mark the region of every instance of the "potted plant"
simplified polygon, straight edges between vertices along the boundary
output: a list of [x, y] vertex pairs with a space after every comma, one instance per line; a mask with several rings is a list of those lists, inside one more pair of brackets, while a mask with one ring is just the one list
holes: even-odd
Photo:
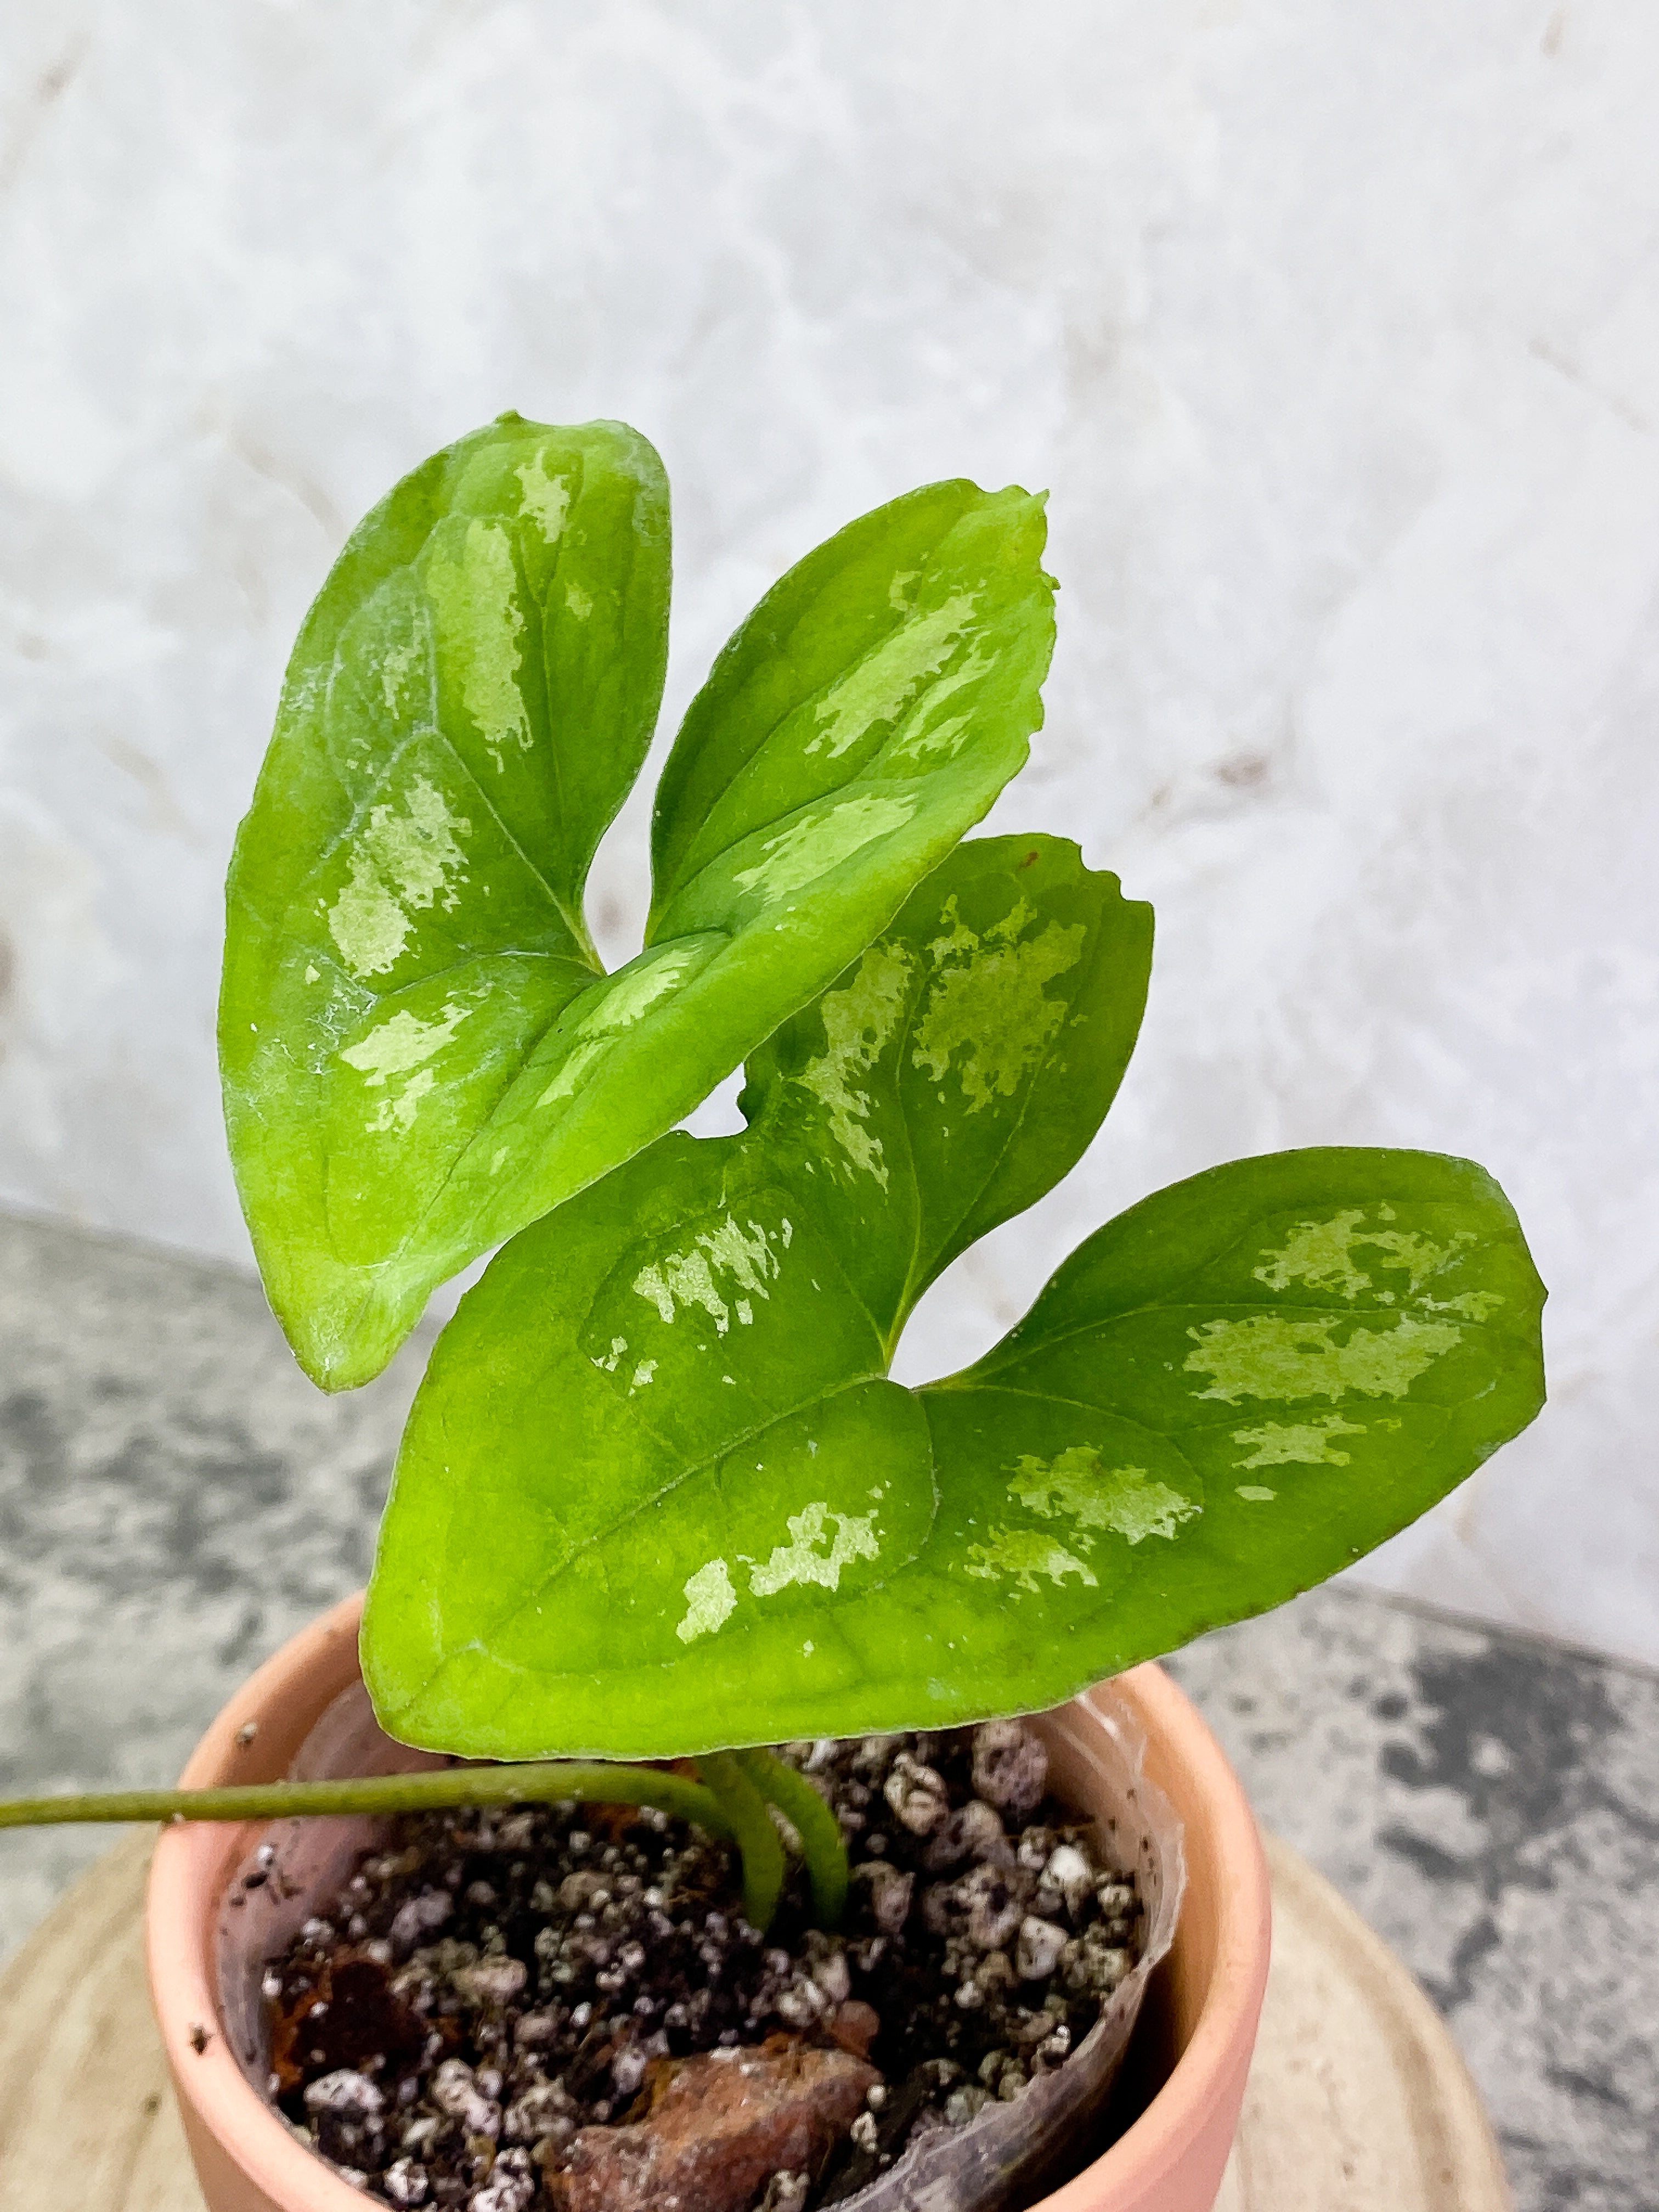
[[[304, 625], [232, 875], [220, 1033], [231, 1153], [268, 1294], [302, 1364], [327, 1389], [378, 1373], [442, 1281], [500, 1247], [438, 1340], [402, 1443], [364, 1613], [332, 1616], [256, 1677], [193, 1760], [156, 1858], [151, 1949], [161, 2013], [210, 2199], [221, 2208], [344, 2204], [352, 2188], [399, 2203], [702, 2203], [708, 2172], [663, 2148], [696, 2094], [733, 2206], [799, 2207], [811, 2186], [896, 2205], [945, 2179], [959, 2203], [1006, 2204], [1076, 2157], [1188, 1873], [1172, 1976], [1181, 2064], [1131, 2134], [1063, 2194], [1074, 2205], [1206, 2206], [1232, 2133], [1265, 1965], [1265, 1890], [1249, 1814], [1200, 1723], [1146, 1660], [1316, 1583], [1410, 1522], [1533, 1418], [1541, 1401], [1539, 1285], [1510, 1206], [1480, 1168], [1429, 1153], [1328, 1148], [1230, 1163], [1154, 1195], [1085, 1238], [1000, 1345], [962, 1372], [912, 1391], [888, 1374], [908, 1313], [952, 1258], [1054, 1186], [1095, 1136], [1130, 1057], [1150, 973], [1151, 914], [1052, 836], [963, 838], [1025, 759], [1053, 636], [1040, 499], [933, 484], [856, 520], [783, 577], [731, 639], [687, 714], [658, 787], [646, 949], [607, 975], [582, 920], [586, 871], [651, 743], [666, 661], [668, 489], [650, 446], [619, 424], [559, 429], [507, 416], [426, 462], [354, 532]], [[270, 1905], [275, 1863], [308, 1914], [268, 1979], [289, 2129], [258, 2094], [271, 2047], [220, 1973]], [[313, 1828], [311, 1860], [195, 1820], [489, 1804], [553, 1807], [396, 1830]], [[928, 2124], [894, 2136], [879, 2004], [933, 2018], [944, 2054], [911, 2069]], [[792, 2081], [792, 2147], [763, 2172], [726, 2106]], [[674, 1127], [741, 1062], [744, 1131], [699, 1141]], [[359, 1975], [383, 2049], [335, 2043], [349, 1966]], [[729, 1838], [742, 1894], [681, 1913]], [[651, 1930], [680, 1959], [684, 1996], [652, 1980]], [[911, 1988], [923, 1952], [944, 1994]]]

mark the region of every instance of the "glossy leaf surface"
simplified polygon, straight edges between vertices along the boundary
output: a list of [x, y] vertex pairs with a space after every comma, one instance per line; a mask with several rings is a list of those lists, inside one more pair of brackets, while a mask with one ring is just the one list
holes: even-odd
[[878, 933], [1023, 763], [1053, 635], [1039, 501], [954, 483], [916, 493], [855, 523], [782, 580], [727, 647], [673, 751], [658, 810], [659, 892], [648, 950], [611, 976], [599, 969], [580, 913], [588, 863], [648, 748], [663, 679], [668, 594], [668, 490], [652, 448], [620, 424], [560, 429], [507, 416], [424, 464], [360, 526], [330, 577], [296, 645], [270, 750], [232, 867], [220, 1044], [232, 1155], [269, 1294], [304, 1366], [328, 1388], [349, 1387], [383, 1367], [439, 1283], [662, 1134]]
[[[914, 1301], [957, 1249], [1059, 1180], [1092, 1136], [1127, 1065], [1145, 1000], [1152, 917], [1055, 840], [1003, 838], [963, 845], [826, 994], [788, 1023], [750, 1062], [744, 1136], [707, 1141], [672, 1136], [518, 1239], [499, 1256], [441, 1340], [406, 1438], [383, 1534], [364, 1646], [377, 1696], [399, 1730], [470, 1747], [490, 1700], [507, 1695], [496, 1723], [516, 1745], [521, 1729], [607, 1733], [608, 1654], [619, 1644], [687, 1678], [752, 1665], [749, 1638], [713, 1633], [738, 1610], [763, 1628], [875, 1587], [927, 1542], [935, 1506], [928, 1420], [921, 1401], [885, 1378], [893, 1345]], [[703, 1724], [675, 1710], [664, 1740], [679, 1748], [732, 1741], [717, 1708]], [[571, 1719], [571, 1673], [591, 1676], [596, 1705]], [[792, 1627], [779, 1650], [787, 1663], [803, 1639]]]
[[1062, 1176], [1092, 1135], [1126, 1063], [1145, 992], [1150, 918], [1064, 847], [1040, 839], [968, 844], [914, 897], [893, 927], [753, 1061], [743, 1136], [665, 1139], [501, 1254], [441, 1338], [401, 1453], [366, 1620], [365, 1662], [383, 1723], [404, 1739], [508, 1758], [592, 1748], [641, 1757], [730, 1742], [944, 1723], [1049, 1704], [1096, 1679], [1313, 1583], [1413, 1519], [1531, 1419], [1541, 1399], [1538, 1283], [1508, 1202], [1479, 1167], [1429, 1154], [1330, 1150], [1236, 1162], [1157, 1194], [1089, 1238], [1000, 1347], [967, 1372], [912, 1393], [885, 1377], [892, 1345], [915, 1298], [951, 1254]]

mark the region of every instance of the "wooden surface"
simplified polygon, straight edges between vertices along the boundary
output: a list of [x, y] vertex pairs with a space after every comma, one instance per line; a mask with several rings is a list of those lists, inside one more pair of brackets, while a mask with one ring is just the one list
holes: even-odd
[[83, 2212], [203, 2212], [149, 2005], [143, 1954], [143, 1891], [155, 1832], [147, 1829], [122, 1841], [69, 1892], [0, 1978], [0, 2212], [44, 2212], [60, 2204]]
[[1285, 1844], [1266, 1838], [1273, 1883], [1274, 1931], [1269, 1982], [1240, 2132], [1215, 2212], [1508, 2212], [1510, 2199], [1496, 2146], [1473, 2083], [1443, 2022], [1407, 1971], [1333, 1887]]
[[[1216, 2212], [1507, 2212], [1509, 2199], [1495, 2148], [1474, 2092], [1449, 2037], [1413, 1979], [1332, 1888], [1289, 1848], [1269, 1839], [1275, 1908], [1275, 1954], [1241, 2134]], [[68, 1894], [0, 1979], [0, 2212], [30, 2212], [70, 2203], [88, 2212], [203, 2212], [148, 2008], [141, 1943], [142, 1891], [150, 1841], [148, 1832], [125, 1839]]]

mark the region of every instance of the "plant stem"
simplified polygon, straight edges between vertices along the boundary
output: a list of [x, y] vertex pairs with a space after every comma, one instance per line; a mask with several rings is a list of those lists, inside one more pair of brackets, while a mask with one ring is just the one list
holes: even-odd
[[833, 1811], [802, 1774], [766, 1750], [752, 1749], [738, 1753], [738, 1761], [757, 1790], [784, 1814], [799, 1834], [811, 1884], [817, 1925], [826, 1932], [835, 1930], [841, 1920], [849, 1882], [849, 1868], [844, 1837]]
[[717, 1798], [734, 1834], [742, 1861], [744, 1913], [752, 1926], [763, 1931], [769, 1926], [781, 1893], [786, 1869], [782, 1846], [764, 1799], [732, 1753], [701, 1753], [696, 1764], [706, 1784]]
[[64, 1823], [276, 1820], [289, 1816], [384, 1815], [443, 1808], [554, 1802], [625, 1803], [653, 1808], [729, 1841], [737, 1836], [736, 1825], [716, 1795], [697, 1784], [655, 1768], [600, 1762], [560, 1762], [450, 1768], [418, 1773], [316, 1782], [283, 1782], [208, 1789], [100, 1793], [0, 1802], [0, 1829]]
[[702, 1784], [652, 1767], [601, 1762], [539, 1762], [455, 1768], [370, 1778], [237, 1785], [212, 1789], [103, 1792], [0, 1801], [0, 1829], [62, 1824], [274, 1820], [289, 1817], [385, 1816], [441, 1809], [553, 1802], [624, 1803], [653, 1808], [736, 1844], [740, 1853], [745, 1915], [756, 1928], [769, 1927], [786, 1879], [784, 1852], [767, 1806], [775, 1804], [799, 1834], [818, 1924], [828, 1931], [839, 1924], [849, 1875], [844, 1842], [832, 1812], [802, 1776], [766, 1751], [705, 1754], [697, 1760]]

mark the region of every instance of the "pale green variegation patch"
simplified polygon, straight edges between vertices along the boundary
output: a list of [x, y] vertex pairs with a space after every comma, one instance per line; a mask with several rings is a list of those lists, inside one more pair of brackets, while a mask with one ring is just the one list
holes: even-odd
[[[1102, 1534], [1117, 1535], [1132, 1548], [1152, 1536], [1174, 1541], [1182, 1523], [1200, 1517], [1201, 1506], [1164, 1483], [1154, 1480], [1145, 1468], [1131, 1465], [1109, 1467], [1100, 1449], [1091, 1444], [1070, 1445], [1051, 1460], [1022, 1454], [1006, 1486], [1007, 1499], [1042, 1521], [1063, 1516], [1073, 1522], [1069, 1540], [1091, 1559]], [[963, 1571], [982, 1580], [1006, 1575], [1024, 1592], [1035, 1592], [1039, 1574], [1057, 1585], [1073, 1574], [1091, 1589], [1099, 1585], [1090, 1565], [1048, 1534], [998, 1524], [990, 1528], [988, 1541], [968, 1547]]]
[[591, 1011], [577, 1018], [571, 1030], [571, 1048], [535, 1103], [543, 1108], [574, 1097], [585, 1078], [616, 1038], [639, 1023], [660, 1002], [670, 997], [684, 979], [707, 963], [707, 945], [695, 941], [666, 945], [647, 952], [592, 989]]
[[474, 1009], [454, 1000], [446, 1001], [441, 1019], [423, 1022], [405, 1009], [398, 1012], [338, 1056], [364, 1075], [366, 1089], [385, 1089], [392, 1078], [406, 1079], [381, 1101], [374, 1118], [366, 1126], [370, 1132], [410, 1128], [421, 1099], [433, 1089], [436, 1078], [425, 1064], [447, 1043]]
[[1074, 1576], [1088, 1589], [1098, 1588], [1098, 1581], [1090, 1567], [1052, 1538], [1039, 1533], [995, 1527], [990, 1532], [990, 1541], [969, 1546], [963, 1570], [968, 1576], [985, 1581], [1009, 1580], [1018, 1590], [1034, 1595], [1039, 1590], [1038, 1577], [1044, 1577], [1053, 1584], [1060, 1585], [1067, 1576]]
[[854, 1170], [873, 1177], [884, 1190], [890, 1177], [880, 1140], [866, 1128], [871, 1097], [857, 1081], [874, 1068], [896, 1026], [902, 1009], [911, 961], [903, 949], [884, 942], [865, 952], [852, 983], [826, 994], [821, 1002], [827, 1048], [791, 1079], [817, 1099], [827, 1112], [831, 1135]]
[[924, 765], [932, 757], [952, 757], [966, 741], [972, 727], [972, 713], [964, 702], [964, 711], [954, 714], [946, 711], [956, 695], [969, 691], [993, 666], [991, 657], [976, 645], [956, 670], [939, 679], [932, 687], [924, 709], [909, 719], [902, 732], [884, 754], [884, 764], [890, 773]]
[[367, 1087], [381, 1087], [388, 1077], [418, 1067], [447, 1042], [471, 1010], [452, 1000], [446, 1003], [441, 1020], [424, 1022], [403, 1010], [368, 1034], [357, 1045], [343, 1049], [339, 1057], [364, 1073]]
[[327, 929], [341, 957], [353, 975], [362, 981], [392, 969], [404, 950], [416, 911], [434, 905], [453, 912], [465, 879], [465, 853], [459, 842], [471, 831], [471, 821], [453, 812], [442, 793], [427, 778], [416, 775], [396, 801], [374, 806], [349, 849], [349, 879], [327, 911]]
[[528, 752], [534, 741], [519, 678], [524, 658], [524, 617], [518, 600], [518, 577], [511, 542], [501, 524], [477, 517], [467, 522], [456, 555], [443, 548], [433, 552], [425, 580], [435, 616], [440, 649], [459, 672], [462, 703], [488, 750], [498, 775], [506, 772], [507, 746]]
[[[815, 733], [804, 749], [808, 757], [823, 750], [833, 759], [860, 740], [878, 723], [898, 721], [922, 691], [926, 679], [944, 671], [967, 630], [977, 603], [976, 594], [958, 592], [935, 609], [911, 617], [828, 689], [814, 714]], [[927, 684], [925, 695], [927, 711], [933, 713], [940, 699], [983, 670], [985, 664], [976, 660], [952, 685]]]
[[524, 512], [533, 519], [546, 545], [556, 546], [562, 534], [570, 509], [571, 485], [568, 477], [550, 471], [546, 448], [539, 448], [514, 471], [522, 491]]
[[[889, 750], [885, 761], [890, 769], [925, 767], [931, 760], [946, 761], [954, 757], [971, 736], [973, 726], [971, 712], [930, 720], [910, 729]], [[989, 662], [975, 660], [965, 666], [960, 678], [963, 684], [985, 672]]]
[[1153, 1535], [1173, 1540], [1182, 1522], [1198, 1516], [1202, 1509], [1179, 1492], [1149, 1477], [1146, 1469], [1131, 1465], [1108, 1468], [1098, 1449], [1090, 1444], [1069, 1447], [1052, 1462], [1022, 1455], [1008, 1489], [1011, 1498], [1043, 1519], [1060, 1515], [1071, 1517], [1085, 1548], [1091, 1547], [1090, 1531], [1104, 1530], [1122, 1536], [1132, 1547]]
[[1017, 907], [982, 939], [947, 905], [951, 927], [929, 947], [939, 971], [915, 1029], [911, 1061], [938, 1084], [953, 1065], [969, 1112], [981, 1111], [994, 1097], [1010, 1097], [1052, 1041], [1067, 1013], [1066, 1001], [1047, 994], [1045, 986], [1078, 964], [1086, 933], [1082, 925], [1051, 922], [1030, 939], [1019, 936], [1026, 918]]
[[726, 1559], [717, 1556], [686, 1579], [683, 1592], [688, 1602], [686, 1613], [675, 1631], [680, 1641], [688, 1644], [700, 1636], [716, 1633], [735, 1609], [737, 1599]]
[[[984, 939], [961, 918], [959, 897], [953, 892], [945, 898], [940, 912], [940, 933], [931, 938], [926, 949], [935, 969], [953, 960], [964, 960], [980, 949]], [[1034, 915], [1024, 895], [1017, 896], [1006, 913], [988, 932], [994, 943], [1006, 945], [1015, 943]]]
[[389, 647], [383, 655], [379, 670], [381, 696], [388, 714], [397, 716], [405, 709], [410, 680], [418, 669], [425, 672], [426, 653], [422, 650], [425, 639], [412, 639]]
[[1359, 1437], [1368, 1432], [1365, 1425], [1351, 1424], [1333, 1413], [1300, 1424], [1269, 1424], [1232, 1431], [1232, 1442], [1255, 1447], [1251, 1455], [1234, 1462], [1240, 1470], [1292, 1463], [1343, 1466], [1351, 1464], [1352, 1453], [1337, 1448], [1333, 1439], [1338, 1437]]
[[[809, 1503], [800, 1514], [787, 1516], [789, 1544], [775, 1547], [767, 1560], [750, 1568], [750, 1587], [756, 1597], [769, 1597], [792, 1585], [815, 1585], [836, 1591], [843, 1569], [858, 1559], [874, 1561], [880, 1556], [874, 1516], [848, 1516], [832, 1513], [826, 1500]], [[826, 1540], [826, 1522], [834, 1520], [834, 1534]]]
[[1334, 1401], [1351, 1394], [1403, 1398], [1418, 1378], [1462, 1340], [1462, 1332], [1455, 1324], [1403, 1316], [1375, 1330], [1354, 1326], [1340, 1343], [1333, 1319], [1257, 1315], [1241, 1320], [1218, 1318], [1187, 1331], [1197, 1346], [1184, 1360], [1185, 1371], [1212, 1376], [1211, 1386], [1194, 1395], [1234, 1404], [1246, 1398], [1285, 1402], [1315, 1396]]
[[392, 969], [401, 955], [409, 933], [410, 918], [404, 906], [381, 880], [367, 855], [359, 853], [351, 859], [349, 880], [328, 912], [329, 932], [348, 968], [360, 981]]
[[641, 1270], [631, 1283], [634, 1293], [654, 1308], [665, 1327], [673, 1325], [679, 1308], [694, 1307], [709, 1315], [720, 1336], [727, 1334], [733, 1314], [742, 1327], [753, 1324], [753, 1299], [769, 1300], [781, 1267], [781, 1252], [788, 1249], [793, 1224], [785, 1218], [775, 1235], [758, 1222], [740, 1224], [728, 1213], [685, 1249], [668, 1253]]
[[[1366, 1251], [1371, 1268], [1406, 1272], [1407, 1294], [1414, 1297], [1426, 1282], [1452, 1262], [1471, 1237], [1461, 1231], [1443, 1243], [1424, 1233], [1376, 1227], [1360, 1234], [1365, 1209], [1351, 1207], [1326, 1220], [1300, 1222], [1283, 1249], [1265, 1252], [1265, 1264], [1252, 1270], [1255, 1278], [1276, 1291], [1299, 1282], [1311, 1289], [1338, 1293], [1350, 1302], [1375, 1285], [1372, 1273], [1359, 1265], [1356, 1254]], [[1398, 1292], [1387, 1287], [1376, 1291], [1381, 1303], [1393, 1303]], [[1378, 1208], [1379, 1221], [1394, 1219], [1393, 1208]]]
[[1352, 1207], [1326, 1221], [1300, 1223], [1283, 1248], [1264, 1253], [1264, 1263], [1251, 1270], [1255, 1277], [1273, 1290], [1283, 1291], [1297, 1281], [1314, 1289], [1334, 1291], [1350, 1300], [1370, 1285], [1371, 1277], [1352, 1261], [1353, 1231], [1364, 1219], [1364, 1209]]
[[1431, 1310], [1455, 1313], [1478, 1326], [1487, 1322], [1508, 1302], [1502, 1293], [1470, 1290], [1441, 1300], [1425, 1298], [1421, 1302]]
[[913, 794], [866, 793], [811, 812], [760, 845], [761, 857], [751, 866], [735, 871], [732, 878], [738, 890], [782, 902], [872, 844], [906, 826], [915, 814], [917, 802]]

